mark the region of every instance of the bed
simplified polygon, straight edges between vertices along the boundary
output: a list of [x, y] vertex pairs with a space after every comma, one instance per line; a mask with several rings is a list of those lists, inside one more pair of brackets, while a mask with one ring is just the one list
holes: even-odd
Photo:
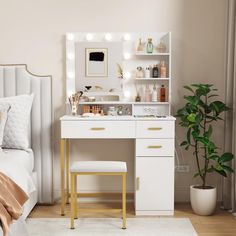
[[52, 80], [51, 76], [40, 76], [30, 73], [25, 64], [10, 65], [0, 64], [0, 98], [20, 95], [25, 94], [34, 94], [34, 98], [31, 112], [30, 137], [30, 148], [26, 150], [8, 149], [4, 149], [0, 154], [0, 171], [7, 175], [26, 191], [29, 197], [28, 201], [23, 205], [23, 215], [19, 221], [23, 221], [29, 214], [36, 203], [47, 204], [53, 203], [53, 167], [52, 130], [53, 123], [52, 106]]

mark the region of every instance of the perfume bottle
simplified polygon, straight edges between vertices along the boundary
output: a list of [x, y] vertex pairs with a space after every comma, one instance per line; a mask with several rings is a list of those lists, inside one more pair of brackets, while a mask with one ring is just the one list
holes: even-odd
[[135, 98], [135, 102], [141, 102], [141, 97], [138, 92], [137, 95]]
[[167, 76], [167, 69], [165, 65], [165, 61], [161, 61], [160, 70], [160, 77], [162, 78], [166, 78]]
[[152, 102], [157, 102], [157, 89], [155, 84], [154, 83], [152, 94]]
[[150, 67], [146, 67], [145, 72], [145, 78], [150, 78], [151, 76], [151, 72]]
[[140, 65], [138, 68], [137, 66], [136, 77], [137, 78], [144, 78], [145, 73], [142, 67]]
[[165, 102], [166, 100], [166, 90], [164, 86], [165, 85], [161, 85], [160, 92], [160, 102]]
[[159, 45], [158, 43], [157, 47], [158, 48], [156, 48], [158, 53], [165, 53], [166, 51], [166, 46], [161, 38]]
[[143, 45], [142, 40], [140, 37], [139, 40], [137, 48], [137, 52], [143, 52], [144, 50], [144, 45], [143, 47], [144, 43]]
[[153, 47], [152, 38], [148, 38], [148, 42], [146, 46], [146, 52], [149, 53], [153, 53]]
[[154, 78], [158, 78], [159, 72], [158, 65], [154, 65], [152, 71], [152, 77]]
[[150, 102], [151, 100], [151, 92], [148, 84], [147, 83], [145, 90], [145, 102]]

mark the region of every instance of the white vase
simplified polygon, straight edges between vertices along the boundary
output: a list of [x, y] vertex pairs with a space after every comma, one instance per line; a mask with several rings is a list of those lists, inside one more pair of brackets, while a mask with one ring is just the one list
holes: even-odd
[[215, 187], [214, 187], [207, 189], [194, 188], [194, 186], [190, 186], [190, 197], [191, 205], [193, 210], [196, 214], [205, 216], [210, 215], [211, 215], [214, 213], [216, 206], [217, 196], [217, 192]]

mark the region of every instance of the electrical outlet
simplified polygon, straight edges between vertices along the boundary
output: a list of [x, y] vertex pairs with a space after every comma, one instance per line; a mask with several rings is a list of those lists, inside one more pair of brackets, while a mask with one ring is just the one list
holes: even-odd
[[189, 166], [187, 165], [178, 165], [180, 166], [176, 166], [176, 171], [179, 172], [183, 172], [181, 173], [185, 172], [189, 172]]

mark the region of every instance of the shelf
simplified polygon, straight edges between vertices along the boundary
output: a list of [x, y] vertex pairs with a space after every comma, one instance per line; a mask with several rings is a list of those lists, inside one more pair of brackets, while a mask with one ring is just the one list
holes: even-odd
[[167, 81], [171, 79], [169, 78], [135, 78], [135, 80], [146, 81], [144, 80], [151, 81]]
[[134, 105], [169, 105], [169, 102], [133, 102]]
[[79, 105], [104, 105], [109, 104], [107, 105], [111, 104], [116, 105], [122, 104], [133, 105], [131, 104], [136, 105], [169, 105], [169, 102], [138, 102], [122, 101], [99, 101], [95, 102], [80, 102]]
[[138, 56], [168, 56], [171, 54], [169, 53], [159, 53], [153, 52], [155, 53], [148, 53], [142, 52], [138, 53], [140, 52], [135, 52], [135, 54], [133, 55]]

